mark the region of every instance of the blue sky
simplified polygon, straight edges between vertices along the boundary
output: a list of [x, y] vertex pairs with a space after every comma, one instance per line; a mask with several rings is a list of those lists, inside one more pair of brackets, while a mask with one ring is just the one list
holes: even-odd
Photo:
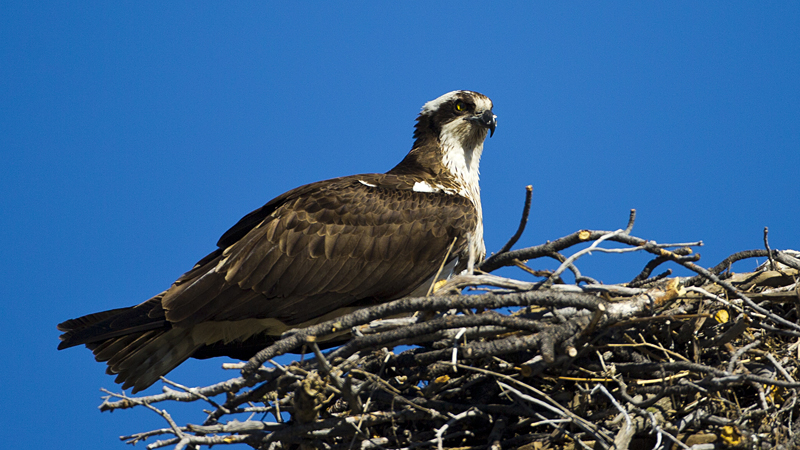
[[[515, 230], [526, 184], [535, 188], [530, 225], [518, 246], [539, 244], [584, 228], [613, 230], [625, 226], [630, 207], [639, 210], [633, 234], [660, 242], [704, 241], [702, 264], [710, 267], [732, 252], [762, 247], [762, 227], [769, 226], [771, 247], [800, 249], [800, 2], [617, 2], [419, 3], [298, 4], [121, 1], [101, 4], [90, 2], [3, 2], [0, 11], [0, 228], [5, 236], [5, 256], [0, 263], [4, 349], [0, 400], [12, 416], [13, 432], [3, 437], [7, 447], [124, 448], [116, 437], [166, 425], [148, 410], [99, 414], [100, 387], [117, 388], [85, 348], [57, 352], [57, 322], [87, 313], [136, 304], [159, 292], [213, 248], [218, 237], [242, 216], [288, 189], [316, 180], [355, 173], [387, 171], [410, 149], [413, 121], [423, 103], [454, 89], [478, 90], [493, 99], [499, 125], [481, 161], [487, 250], [497, 250]], [[629, 281], [647, 261], [646, 255], [595, 255], [578, 260], [583, 273], [608, 283]], [[187, 385], [207, 384], [236, 374], [221, 372], [221, 359], [186, 363], [170, 377]], [[178, 424], [202, 421], [190, 408], [169, 407]], [[741, 271], [752, 269], [753, 261], [736, 266]], [[553, 267], [550, 262], [535, 262], [535, 268]]]

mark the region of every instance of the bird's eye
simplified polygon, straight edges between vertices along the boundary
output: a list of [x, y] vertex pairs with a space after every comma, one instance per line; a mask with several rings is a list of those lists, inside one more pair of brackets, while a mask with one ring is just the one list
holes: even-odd
[[465, 104], [461, 101], [460, 100], [455, 103], [455, 110], [458, 112], [462, 112], [466, 110], [466, 108]]

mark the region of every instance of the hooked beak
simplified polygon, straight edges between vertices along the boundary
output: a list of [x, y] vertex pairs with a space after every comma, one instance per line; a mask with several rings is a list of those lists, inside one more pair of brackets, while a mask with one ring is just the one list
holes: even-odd
[[492, 110], [487, 110], [470, 118], [471, 121], [478, 123], [490, 130], [490, 137], [492, 137], [496, 127], [497, 126], [496, 115], [494, 115]]

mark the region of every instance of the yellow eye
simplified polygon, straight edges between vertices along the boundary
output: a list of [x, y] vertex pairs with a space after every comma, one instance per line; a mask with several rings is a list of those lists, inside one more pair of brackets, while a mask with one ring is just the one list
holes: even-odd
[[455, 110], [458, 112], [463, 112], [466, 108], [465, 104], [461, 101], [460, 100], [455, 103]]

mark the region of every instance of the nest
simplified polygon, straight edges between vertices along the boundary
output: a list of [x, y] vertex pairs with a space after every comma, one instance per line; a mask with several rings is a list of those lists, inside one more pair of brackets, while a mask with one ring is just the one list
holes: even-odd
[[[242, 375], [210, 386], [191, 388], [166, 380], [163, 394], [135, 398], [109, 392], [100, 409], [148, 408], [164, 417], [169, 426], [121, 438], [131, 444], [154, 437], [148, 448], [186, 448], [237, 443], [265, 449], [630, 449], [800, 448], [799, 361], [798, 252], [762, 249], [736, 253], [710, 270], [698, 266], [691, 248], [702, 243], [659, 244], [630, 235], [634, 213], [626, 229], [612, 232], [585, 230], [539, 246], [510, 251], [525, 224], [526, 213], [516, 236], [503, 249], [483, 263], [478, 274], [455, 277], [429, 297], [405, 299], [362, 310], [291, 334], [255, 355], [248, 363], [224, 365]], [[623, 252], [642, 251], [654, 254], [651, 262], [627, 284], [603, 285], [581, 274], [575, 261], [589, 251]], [[178, 425], [167, 412], [170, 401], [193, 402], [206, 409], [204, 423]], [[487, 274], [501, 266], [521, 266], [542, 280], [527, 282]], [[323, 354], [319, 347], [320, 338], [344, 330], [352, 331], [348, 342]], [[769, 260], [750, 274], [729, 273], [731, 263], [756, 256]], [[671, 270], [651, 276], [664, 263], [681, 265], [697, 274], [692, 277], [670, 277]], [[542, 257], [556, 258], [562, 263], [556, 271], [530, 270], [531, 262]], [[310, 353], [287, 365], [275, 363], [273, 357], [295, 352]], [[586, 247], [565, 258], [560, 252], [582, 243]], [[576, 283], [564, 284], [561, 274], [572, 271]], [[466, 287], [480, 287], [480, 294], [462, 295]], [[603, 248], [602, 242], [618, 242], [622, 248]]]

